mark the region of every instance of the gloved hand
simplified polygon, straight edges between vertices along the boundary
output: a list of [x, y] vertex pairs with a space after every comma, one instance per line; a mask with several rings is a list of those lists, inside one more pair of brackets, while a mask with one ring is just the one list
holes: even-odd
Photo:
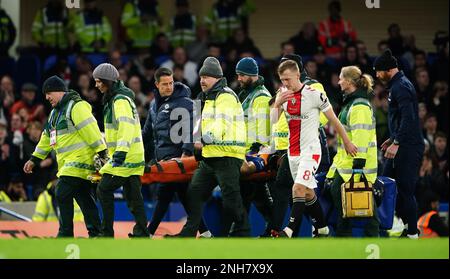
[[108, 157], [107, 150], [105, 149], [97, 153], [94, 157], [94, 166], [96, 170], [97, 171], [98, 171], [107, 163], [109, 159]]
[[327, 200], [332, 201], [331, 189], [333, 184], [334, 180], [333, 178], [325, 178], [323, 188], [321, 192], [321, 196], [325, 197]]
[[352, 168], [353, 170], [358, 169], [362, 169], [364, 168], [366, 163], [366, 159], [359, 158], [355, 158], [354, 160], [353, 158], [353, 163]]
[[120, 166], [124, 163], [126, 156], [127, 153], [123, 151], [117, 151], [113, 154], [112, 165], [114, 167], [118, 167]]
[[260, 172], [264, 170], [265, 168], [265, 163], [263, 159], [259, 157], [250, 155], [246, 155], [246, 158], [247, 162], [253, 162], [256, 167], [256, 172]]

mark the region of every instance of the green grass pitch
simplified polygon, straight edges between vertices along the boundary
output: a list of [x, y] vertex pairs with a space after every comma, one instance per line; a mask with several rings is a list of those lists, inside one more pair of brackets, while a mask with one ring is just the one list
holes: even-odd
[[234, 239], [214, 238], [212, 239], [60, 239], [20, 239], [0, 240], [0, 259], [61, 259], [70, 258], [93, 259], [365, 259], [369, 258], [392, 259], [449, 259], [449, 238], [412, 240], [408, 239], [374, 239], [368, 238], [338, 239], [334, 238], [316, 239]]

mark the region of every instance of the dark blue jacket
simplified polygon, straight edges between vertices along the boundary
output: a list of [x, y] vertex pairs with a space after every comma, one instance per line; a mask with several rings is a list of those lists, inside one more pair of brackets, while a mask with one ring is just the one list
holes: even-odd
[[[175, 81], [173, 94], [169, 97], [161, 97], [158, 91], [155, 94], [155, 98], [151, 104], [147, 119], [142, 132], [143, 140], [146, 147], [154, 149], [154, 157], [157, 161], [180, 157], [184, 153], [192, 156], [193, 150], [193, 142], [192, 138], [193, 130], [193, 102], [190, 98], [191, 92], [188, 86]], [[182, 112], [187, 113], [181, 117]], [[174, 138], [170, 137], [171, 131]], [[171, 121], [171, 114], [173, 119]], [[153, 146], [151, 142], [153, 139]]]
[[418, 112], [418, 103], [415, 88], [401, 70], [391, 79], [388, 85], [389, 95], [389, 108], [388, 112], [390, 139], [398, 141], [400, 146], [410, 147], [414, 146], [423, 147], [424, 141], [420, 128]]

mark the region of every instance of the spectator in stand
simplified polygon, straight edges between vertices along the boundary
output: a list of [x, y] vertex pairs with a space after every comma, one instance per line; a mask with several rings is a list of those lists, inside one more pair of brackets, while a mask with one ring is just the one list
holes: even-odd
[[56, 54], [65, 54], [69, 47], [69, 41], [70, 27], [68, 10], [60, 0], [48, 0], [46, 6], [39, 9], [34, 18], [31, 31], [33, 40], [39, 45], [39, 50], [44, 58], [45, 57]]
[[295, 48], [293, 43], [288, 41], [285, 41], [280, 44], [280, 56], [275, 58], [274, 60], [276, 61], [280, 61], [283, 57], [290, 54], [294, 54], [295, 52]]
[[40, 121], [44, 121], [46, 118], [44, 107], [42, 104], [36, 102], [35, 100], [37, 87], [31, 83], [25, 83], [21, 89], [21, 93], [22, 99], [14, 103], [10, 110], [10, 114], [12, 115], [18, 112], [20, 109], [25, 108], [28, 113], [28, 119], [25, 121], [32, 121], [36, 120]]
[[317, 51], [320, 45], [318, 38], [318, 32], [313, 22], [305, 22], [302, 27], [298, 34], [290, 38], [289, 41], [293, 44], [295, 49], [295, 53], [300, 53], [303, 57], [308, 56], [313, 56]]
[[399, 57], [401, 57], [405, 52], [405, 47], [404, 38], [401, 33], [401, 30], [399, 25], [395, 23], [392, 23], [388, 28], [388, 36], [387, 43], [388, 41], [388, 46], [391, 50], [394, 56]]
[[[122, 55], [120, 51], [121, 50], [115, 49], [109, 53], [109, 63], [116, 67], [117, 69], [126, 67], [122, 60]], [[148, 49], [148, 46], [147, 47]]]
[[16, 96], [15, 95], [14, 82], [12, 78], [8, 75], [5, 75], [1, 78], [0, 83], [0, 119], [4, 119], [9, 120], [10, 116], [9, 111], [12, 105], [14, 104]]
[[178, 48], [175, 48], [172, 55], [172, 59], [162, 64], [161, 67], [168, 68], [172, 70], [175, 64], [176, 65], [180, 65], [184, 67], [184, 78], [188, 81], [188, 85], [192, 87], [196, 84], [198, 77], [197, 69], [197, 65], [193, 62], [188, 60], [187, 55], [185, 49], [181, 47], [176, 47]]
[[417, 68], [415, 72], [415, 81], [414, 83], [416, 91], [418, 101], [421, 102], [428, 102], [432, 97], [432, 87], [430, 81], [429, 73], [426, 68], [422, 67], [421, 68]]
[[189, 9], [189, 0], [175, 0], [176, 14], [172, 17], [169, 28], [170, 40], [174, 47], [184, 47], [191, 43], [195, 40], [197, 20], [196, 16], [191, 13]]
[[0, 119], [0, 189], [7, 186], [9, 181], [9, 175], [13, 168], [13, 164], [12, 159], [10, 148], [12, 145], [11, 139], [8, 136], [7, 127], [8, 127], [7, 123], [5, 119]]
[[444, 237], [448, 238], [449, 234], [449, 230], [448, 226], [440, 217], [438, 212], [439, 210], [439, 203], [440, 197], [436, 193], [428, 192], [425, 196], [423, 200], [423, 205], [419, 213], [420, 217], [417, 224], [420, 231], [420, 238], [427, 238]]
[[448, 34], [445, 40], [445, 37], [442, 42], [443, 46], [439, 48], [438, 56], [437, 60], [434, 65], [433, 71], [435, 76], [437, 80], [449, 82], [449, 71], [448, 67], [449, 63], [449, 47]]
[[317, 65], [318, 70], [317, 71], [317, 80], [319, 81], [326, 86], [328, 86], [329, 85], [331, 81], [331, 77], [332, 73], [334, 70], [332, 66], [326, 62], [326, 56], [322, 47], [320, 46], [319, 46], [314, 54], [313, 58]]
[[428, 114], [425, 119], [423, 135], [425, 139], [429, 142], [430, 146], [434, 141], [434, 137], [437, 131], [437, 119], [435, 114], [431, 112], [431, 113]]
[[378, 42], [377, 46], [378, 54], [380, 55], [388, 48], [388, 44], [387, 40], [382, 40]]
[[418, 113], [419, 117], [420, 127], [423, 131], [424, 128], [424, 125], [428, 111], [427, 106], [424, 102], [420, 102], [419, 104], [418, 102]]
[[[194, 41], [186, 46], [185, 48], [188, 54], [189, 59], [196, 63], [200, 63], [204, 60], [205, 52], [206, 54], [211, 43], [209, 39], [210, 36], [209, 31], [204, 25], [199, 25], [196, 29], [196, 36], [195, 41]], [[216, 44], [219, 48], [220, 48], [220, 44]]]
[[132, 75], [128, 80], [127, 85], [135, 94], [135, 97], [140, 103], [143, 107], [148, 108], [151, 101], [151, 99], [144, 93], [142, 89], [142, 85], [140, 77], [136, 75]]
[[341, 67], [350, 66], [358, 66], [361, 70], [362, 72], [367, 73], [369, 72], [369, 65], [362, 65], [360, 62], [359, 52], [357, 47], [356, 44], [351, 43], [346, 46], [344, 52], [344, 57], [342, 62]]
[[305, 69], [308, 74], [308, 76], [312, 79], [318, 80], [318, 68], [317, 64], [315, 60], [308, 60], [305, 64]]
[[445, 179], [445, 174], [439, 169], [437, 161], [435, 157], [428, 152], [427, 151], [424, 155], [421, 166], [419, 172], [419, 179], [417, 183], [416, 196], [418, 199], [418, 205], [423, 204], [423, 200], [428, 192], [432, 192], [437, 194], [444, 198], [444, 200], [446, 196], [448, 202], [448, 184]]
[[16, 28], [13, 21], [12, 20], [5, 10], [1, 7], [0, 8], [0, 57], [9, 57], [9, 50], [13, 44], [16, 38]]
[[427, 107], [436, 114], [438, 120], [438, 129], [448, 134], [449, 128], [449, 120], [448, 106], [449, 102], [448, 97], [448, 84], [444, 81], [436, 81], [433, 87], [433, 91], [432, 96], [429, 97], [427, 101]]
[[341, 16], [341, 2], [333, 0], [329, 3], [328, 7], [329, 17], [321, 22], [320, 21], [319, 28], [319, 40], [321, 44], [325, 51], [326, 55], [331, 57], [335, 59], [339, 59], [342, 57], [342, 53], [345, 47], [351, 42], [357, 41], [356, 40], [357, 35], [350, 22]]
[[414, 74], [419, 68], [424, 68], [428, 70], [429, 70], [429, 66], [427, 63], [427, 59], [426, 52], [422, 50], [418, 50], [413, 54], [414, 56], [414, 63], [413, 70]]
[[[374, 108], [374, 112], [376, 121], [376, 125], [377, 143], [379, 147], [389, 136], [388, 123], [388, 105], [389, 107], [388, 98], [388, 94], [384, 88], [384, 86], [378, 82], [376, 82], [374, 88], [374, 92], [375, 96], [372, 101]], [[381, 159], [383, 158], [378, 158]]]
[[5, 192], [4, 193], [0, 193], [0, 203], [2, 200], [2, 196], [5, 198], [4, 194], [6, 194], [6, 198], [2, 201], [9, 202], [22, 202], [27, 200], [27, 196], [25, 190], [23, 181], [22, 177], [18, 174], [12, 174], [10, 180]]
[[97, 7], [97, 0], [85, 0], [84, 9], [72, 17], [73, 22], [72, 23], [75, 30], [75, 35], [78, 46], [83, 53], [106, 53], [108, 50], [108, 45], [112, 38], [112, 30], [110, 22], [107, 16], [104, 15], [104, 12]]
[[326, 90], [327, 96], [333, 108], [333, 109], [337, 115], [339, 114], [341, 105], [342, 105], [343, 99], [342, 92], [338, 83], [339, 81], [339, 73], [333, 72], [331, 75], [330, 82], [329, 84], [325, 86]]
[[404, 48], [405, 50], [403, 55], [402, 56], [403, 59], [407, 62], [410, 69], [414, 68], [414, 52], [415, 54], [418, 50], [416, 46], [416, 40], [415, 36], [411, 34], [412, 35], [404, 36]]
[[150, 56], [154, 58], [158, 65], [166, 61], [171, 58], [170, 57], [170, 56], [173, 51], [173, 49], [167, 36], [165, 33], [158, 33], [150, 48]]
[[226, 41], [230, 37], [231, 37], [234, 31], [239, 28], [247, 29], [244, 23], [243, 25], [243, 19], [247, 18], [250, 13], [253, 12], [254, 8], [251, 2], [247, 0], [240, 1], [232, 0], [217, 0], [213, 5], [212, 9], [204, 19], [204, 21], [213, 36], [215, 40], [222, 43]]
[[242, 28], [238, 28], [233, 31], [233, 36], [228, 39], [224, 44], [225, 48], [225, 52], [227, 53], [229, 49], [236, 49], [239, 55], [244, 52], [251, 52], [253, 53], [255, 57], [262, 57], [262, 55], [260, 51], [255, 45], [253, 41], [248, 35]]
[[442, 132], [437, 132], [435, 135], [434, 139], [433, 146], [431, 149], [433, 155], [437, 160], [439, 169], [443, 171], [445, 167], [448, 163], [447, 139], [447, 136]]
[[184, 77], [184, 70], [183, 66], [179, 65], [175, 65], [173, 69], [173, 76], [174, 82], [181, 82], [179, 83], [187, 84], [187, 80]]
[[357, 48], [359, 60], [359, 64], [361, 67], [366, 69], [366, 73], [368, 73], [373, 77], [375, 77], [375, 73], [372, 66], [373, 64], [373, 60], [372, 60], [367, 52], [367, 48], [366, 44], [362, 41], [358, 39], [355, 43]]
[[158, 1], [154, 0], [138, 0], [134, 1], [128, 1], [125, 5], [121, 17], [121, 24], [126, 30], [127, 37], [126, 41], [129, 52], [134, 53], [139, 53], [147, 51], [148, 48], [153, 40], [160, 30], [162, 25], [162, 21], [158, 6]]

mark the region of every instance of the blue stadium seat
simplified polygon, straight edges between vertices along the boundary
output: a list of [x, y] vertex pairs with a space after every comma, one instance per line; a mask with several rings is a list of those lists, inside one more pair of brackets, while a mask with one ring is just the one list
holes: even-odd
[[169, 60], [170, 60], [170, 56], [168, 55], [161, 55], [155, 58], [155, 64], [159, 66], [163, 64], [165, 62]]
[[87, 54], [86, 57], [92, 64], [94, 68], [100, 64], [105, 63], [108, 61], [108, 58], [106, 54], [100, 53], [94, 53], [92, 54]]
[[43, 69], [44, 73], [51, 69], [57, 62], [58, 58], [57, 55], [52, 55], [48, 57], [47, 58], [44, 62]]

